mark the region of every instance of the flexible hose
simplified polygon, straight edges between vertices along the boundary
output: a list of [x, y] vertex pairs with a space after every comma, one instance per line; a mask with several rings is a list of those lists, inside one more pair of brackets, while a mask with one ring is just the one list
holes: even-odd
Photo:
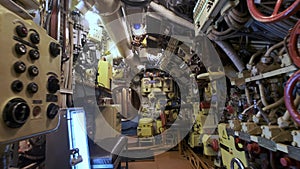
[[233, 164], [237, 164], [238, 168], [241, 169], [245, 169], [244, 165], [243, 164], [240, 159], [236, 158], [232, 158], [231, 162], [230, 163], [230, 168], [232, 169], [236, 169], [234, 167], [235, 165]]
[[244, 64], [236, 53], [232, 46], [226, 42], [224, 41], [215, 41], [216, 44], [224, 51], [234, 64], [239, 71], [240, 72], [244, 70], [245, 68]]

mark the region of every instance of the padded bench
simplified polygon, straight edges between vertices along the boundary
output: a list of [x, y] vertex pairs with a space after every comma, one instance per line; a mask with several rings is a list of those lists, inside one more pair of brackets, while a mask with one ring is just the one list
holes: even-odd
[[[92, 141], [93, 140], [89, 140], [90, 156], [90, 160], [91, 168], [94, 169], [121, 169], [121, 166], [122, 158], [125, 158], [126, 165], [126, 169], [128, 169], [128, 161], [126, 157], [122, 157], [121, 154], [124, 154], [127, 150], [127, 143], [128, 141], [126, 137], [116, 137], [114, 138], [107, 138], [102, 140], [97, 144]], [[105, 149], [104, 149], [98, 145], [105, 145]], [[110, 151], [106, 150], [111, 150], [111, 153]]]

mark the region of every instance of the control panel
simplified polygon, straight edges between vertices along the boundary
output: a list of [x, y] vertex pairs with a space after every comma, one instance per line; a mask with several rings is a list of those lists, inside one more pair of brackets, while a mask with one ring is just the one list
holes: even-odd
[[205, 33], [213, 21], [213, 19], [217, 16], [218, 12], [222, 9], [227, 1], [225, 0], [199, 0], [196, 5], [193, 12], [194, 13], [193, 18], [194, 18], [194, 22], [196, 33], [197, 35], [202, 34], [199, 32]]
[[23, 139], [47, 132], [55, 129], [59, 123], [59, 116], [58, 118], [60, 94], [59, 95], [60, 83], [61, 59], [60, 55], [61, 51], [60, 46], [55, 40], [48, 36], [45, 30], [37, 25], [31, 20], [24, 20], [4, 7], [0, 5], [0, 34], [2, 35], [0, 39], [1, 62], [0, 63], [0, 87], [1, 91], [0, 104], [0, 143], [10, 142], [16, 140]]

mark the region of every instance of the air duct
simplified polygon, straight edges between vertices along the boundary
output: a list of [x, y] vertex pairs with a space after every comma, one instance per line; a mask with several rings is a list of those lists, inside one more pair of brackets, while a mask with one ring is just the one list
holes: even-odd
[[130, 41], [130, 35], [127, 33], [129, 32], [123, 17], [122, 16], [121, 4], [120, 0], [86, 0], [79, 2], [79, 3], [76, 7], [78, 10], [84, 14], [90, 9], [94, 6], [97, 9], [108, 34], [112, 40], [116, 45], [122, 57], [126, 58], [130, 58], [133, 57], [133, 54], [131, 50], [130, 51], [131, 46]]

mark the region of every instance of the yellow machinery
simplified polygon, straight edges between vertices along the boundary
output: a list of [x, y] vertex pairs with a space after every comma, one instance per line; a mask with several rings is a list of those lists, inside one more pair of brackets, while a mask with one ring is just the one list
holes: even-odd
[[59, 92], [60, 88], [61, 64], [61, 48], [57, 41], [48, 36], [46, 31], [37, 25], [31, 20], [24, 20], [15, 14], [0, 5], [0, 32], [2, 36], [0, 40], [0, 50], [5, 58], [0, 62], [1, 74], [1, 81], [0, 86], [1, 90], [0, 105], [0, 142], [6, 142], [29, 137], [35, 135], [44, 133], [53, 130], [58, 126], [59, 120], [58, 116], [60, 96]]
[[[227, 134], [227, 129], [226, 131], [227, 126], [228, 125], [223, 123], [218, 125], [218, 129], [220, 146], [220, 150], [222, 155], [222, 160], [225, 167], [226, 165], [226, 168], [231, 168], [231, 163], [232, 159], [237, 159], [238, 157], [238, 161], [242, 163], [244, 167], [248, 167], [248, 164], [245, 151], [241, 149], [242, 145], [238, 144], [238, 142], [236, 146], [235, 139], [233, 136]], [[234, 169], [238, 169], [239, 168], [235, 163]]]
[[149, 78], [144, 78], [142, 79], [141, 88], [142, 94], [146, 94], [151, 92], [151, 79]]
[[102, 60], [100, 60], [98, 64], [98, 74], [97, 81], [99, 86], [102, 86], [109, 89], [111, 88], [112, 74], [112, 67], [110, 63], [106, 61]]
[[139, 120], [139, 126], [138, 124], [137, 132], [138, 136], [143, 137], [149, 137], [153, 136], [153, 119], [149, 118], [143, 118]]

